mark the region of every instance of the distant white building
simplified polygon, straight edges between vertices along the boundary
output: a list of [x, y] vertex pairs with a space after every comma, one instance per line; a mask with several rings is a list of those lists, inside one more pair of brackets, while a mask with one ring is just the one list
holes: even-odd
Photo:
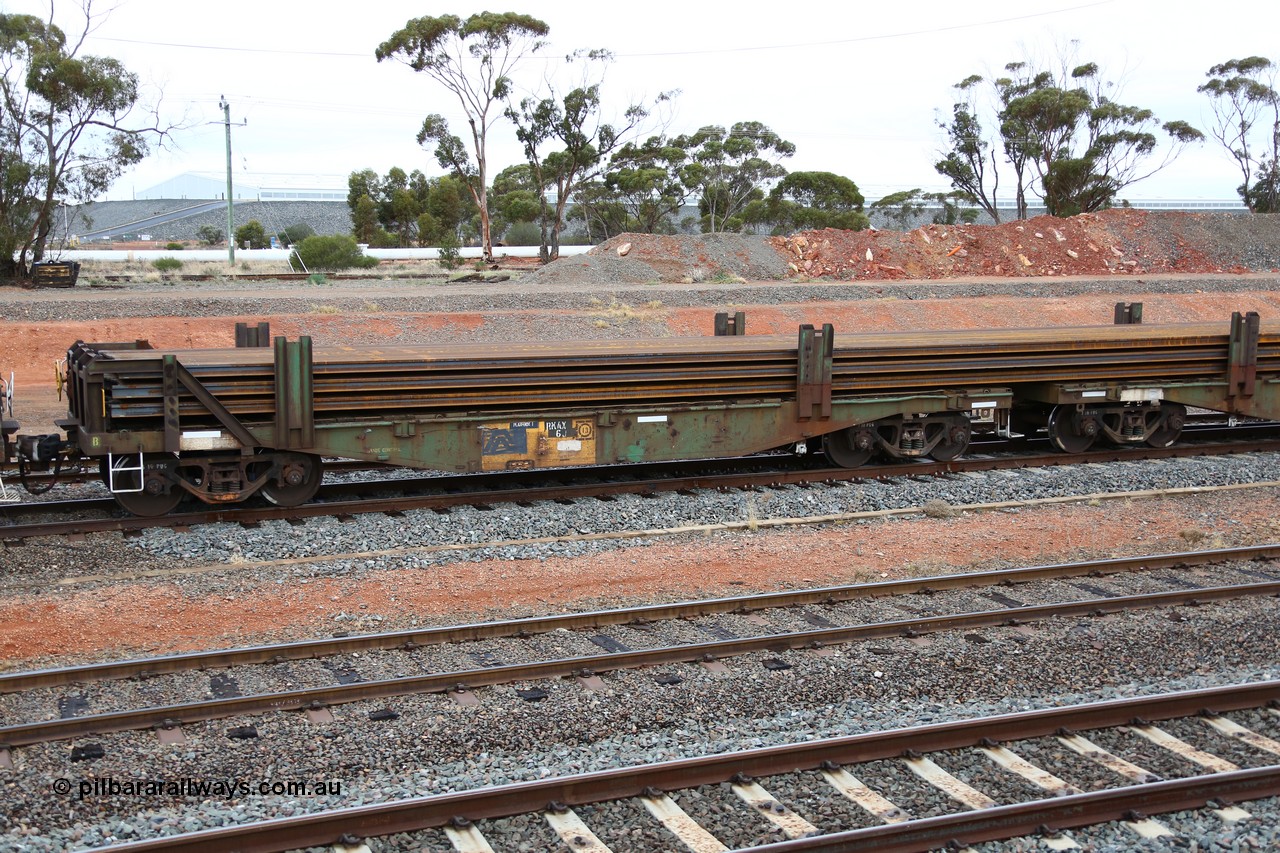
[[[233, 183], [233, 199], [239, 201], [303, 200], [308, 201], [346, 201], [348, 191], [345, 177], [329, 175], [289, 175], [249, 174], [243, 178], [236, 176]], [[188, 172], [134, 194], [136, 199], [168, 199], [223, 200], [226, 196], [226, 173], [204, 172]]]

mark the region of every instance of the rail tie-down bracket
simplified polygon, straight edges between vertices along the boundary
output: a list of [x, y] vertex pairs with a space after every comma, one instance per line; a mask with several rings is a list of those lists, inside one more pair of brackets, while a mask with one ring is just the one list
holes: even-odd
[[1255, 392], [1260, 332], [1260, 317], [1258, 312], [1233, 312], [1231, 323], [1228, 356], [1228, 397], [1252, 397]]
[[834, 337], [833, 325], [827, 322], [818, 332], [812, 324], [803, 324], [799, 328], [797, 367], [797, 419], [801, 421], [829, 419], [832, 413], [832, 380]]

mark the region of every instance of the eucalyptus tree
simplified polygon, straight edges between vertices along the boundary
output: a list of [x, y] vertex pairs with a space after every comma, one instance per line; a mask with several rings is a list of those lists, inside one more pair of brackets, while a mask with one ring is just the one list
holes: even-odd
[[489, 167], [487, 149], [488, 134], [502, 113], [501, 106], [513, 90], [511, 75], [523, 59], [541, 49], [550, 28], [543, 21], [525, 14], [481, 12], [463, 19], [455, 15], [413, 18], [375, 49], [377, 61], [394, 59], [435, 80], [457, 98], [469, 126], [470, 152], [460, 137], [451, 132], [445, 117], [435, 112], [427, 116], [416, 138], [420, 145], [434, 144], [434, 153], [438, 163], [465, 183], [479, 210], [483, 258], [492, 260], [492, 244], [487, 192]]
[[81, 53], [96, 20], [88, 1], [79, 7], [84, 25], [70, 36], [54, 22], [53, 6], [47, 20], [32, 15], [0, 13], [0, 273], [4, 277], [26, 274], [28, 260], [39, 261], [46, 255], [59, 204], [86, 203], [109, 188], [114, 179], [149, 153], [149, 140], [164, 141], [170, 129], [160, 127], [153, 116], [141, 121], [132, 116], [140, 98], [139, 78], [115, 59]]
[[[997, 219], [996, 198], [1000, 170], [1007, 166], [1012, 173], [1019, 218], [1027, 216], [1027, 192], [1037, 193], [1051, 215], [1065, 216], [1108, 208], [1125, 188], [1167, 167], [1187, 145], [1204, 140], [1204, 134], [1184, 121], [1161, 122], [1150, 109], [1120, 103], [1115, 97], [1115, 84], [1105, 79], [1096, 63], [1081, 63], [1059, 74], [1034, 69], [1019, 61], [1004, 66], [1008, 74], [990, 81], [994, 115], [985, 126], [976, 100], [981, 77], [971, 76], [956, 86], [963, 96], [953, 107], [951, 121], [939, 123], [947, 134], [949, 147], [934, 167], [959, 190]], [[1158, 130], [1167, 138], [1164, 156], [1156, 156], [1161, 141]]]
[[780, 181], [771, 191], [767, 200], [757, 205], [761, 212], [756, 218], [775, 224], [774, 233], [783, 234], [801, 230], [832, 228], [847, 230], [863, 230], [869, 225], [869, 219], [863, 211], [865, 199], [855, 182], [846, 177], [828, 172], [792, 172]]
[[1210, 131], [1235, 160], [1241, 172], [1242, 182], [1237, 191], [1251, 212], [1280, 212], [1280, 95], [1276, 88], [1277, 67], [1268, 58], [1254, 56], [1243, 59], [1234, 59], [1212, 67], [1205, 75], [1211, 78], [1197, 90], [1209, 97], [1214, 116], [1214, 123]]
[[749, 203], [763, 199], [767, 188], [787, 174], [780, 160], [794, 154], [795, 146], [758, 121], [736, 122], [727, 132], [723, 126], [705, 126], [693, 134], [679, 137], [672, 144], [684, 150], [687, 158], [680, 171], [680, 177], [685, 187], [699, 199], [702, 231], [709, 233], [740, 230], [746, 223], [744, 213]]
[[[610, 121], [604, 118], [601, 100], [603, 70], [614, 58], [607, 50], [575, 51], [566, 58], [567, 64], [579, 63], [585, 69], [578, 86], [562, 92], [551, 81], [545, 82], [543, 95], [526, 98], [507, 108], [506, 115], [514, 123], [541, 200], [540, 222], [541, 238], [540, 254], [544, 262], [559, 257], [559, 240], [570, 196], [599, 176], [607, 157], [640, 131], [640, 126], [656, 107], [674, 97], [674, 92], [662, 92], [651, 105], [636, 102], [627, 106], [618, 119]], [[554, 190], [554, 209], [550, 209], [545, 197], [547, 190]]]

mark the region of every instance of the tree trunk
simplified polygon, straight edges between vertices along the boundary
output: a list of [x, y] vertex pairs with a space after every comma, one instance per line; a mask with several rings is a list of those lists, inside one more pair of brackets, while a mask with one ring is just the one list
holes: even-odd
[[540, 232], [539, 259], [542, 264], [548, 263], [552, 258], [549, 247], [548, 238], [548, 206], [546, 201], [544, 189], [540, 185], [539, 192], [539, 222]]

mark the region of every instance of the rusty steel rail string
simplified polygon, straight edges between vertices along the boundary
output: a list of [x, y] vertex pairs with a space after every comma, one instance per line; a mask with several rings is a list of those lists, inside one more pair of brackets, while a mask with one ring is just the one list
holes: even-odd
[[544, 634], [559, 630], [579, 631], [644, 622], [685, 619], [762, 610], [833, 604], [863, 599], [1063, 579], [1226, 563], [1280, 559], [1280, 542], [1240, 547], [1094, 560], [838, 586], [667, 603], [615, 609], [310, 640], [260, 646], [204, 651], [22, 672], [0, 673], [0, 694], [83, 683], [294, 660], [300, 660], [375, 650], [410, 649], [426, 646]]
[[[111, 846], [118, 853], [171, 850], [187, 853], [218, 853], [226, 849], [266, 853], [442, 827], [452, 823], [544, 812], [549, 802], [571, 807], [624, 799], [661, 797], [664, 793], [730, 781], [739, 776], [759, 778], [895, 758], [908, 754], [958, 749], [1131, 724], [1131, 720], [1158, 721], [1259, 708], [1280, 701], [1280, 681], [1257, 683], [1048, 709], [742, 751], [328, 811]], [[1280, 795], [1280, 766], [1272, 766], [1158, 782], [906, 822], [768, 845], [762, 851], [835, 850], [915, 851], [943, 845], [955, 838], [965, 844], [1030, 835], [1043, 825], [1065, 828], [1119, 819], [1134, 809], [1150, 814], [1198, 807], [1218, 798], [1240, 801]]]
[[185, 723], [282, 710], [304, 710], [358, 701], [591, 674], [666, 664], [706, 661], [758, 652], [821, 647], [826, 645], [982, 627], [1011, 626], [1063, 616], [1087, 616], [1246, 597], [1280, 595], [1280, 581], [1275, 581], [1127, 596], [1123, 596], [909, 619], [621, 652], [343, 684], [51, 720], [0, 727], [0, 743], [13, 747], [108, 732], [154, 727], [174, 728]]
[[[1204, 455], [1280, 451], [1280, 439], [1217, 445], [1183, 445], [1167, 448], [1113, 448], [1076, 454], [1048, 453], [1007, 457], [965, 458], [947, 462], [894, 463], [856, 468], [776, 469], [760, 472], [714, 472], [635, 479], [632, 466], [605, 466], [582, 469], [546, 469], [541, 476], [580, 479], [588, 474], [600, 478], [591, 482], [497, 488], [325, 501], [293, 507], [265, 506], [236, 506], [150, 517], [119, 517], [43, 522], [0, 526], [0, 541], [11, 542], [43, 536], [72, 535], [100, 532], [131, 532], [157, 527], [183, 527], [222, 522], [249, 524], [272, 520], [295, 520], [311, 517], [354, 515], [373, 512], [396, 513], [424, 509], [445, 510], [452, 507], [546, 500], [561, 500], [699, 489], [727, 489], [891, 479], [906, 476], [940, 476], [957, 473], [1018, 468], [1171, 458]], [[379, 480], [356, 484], [332, 484], [322, 488], [321, 494], [445, 487], [447, 478], [454, 486], [483, 475], [466, 475], [454, 478], [431, 477], [405, 480]], [[68, 503], [82, 510], [102, 510], [114, 507], [108, 498]], [[699, 460], [688, 465], [705, 467], [716, 464], [717, 460]], [[620, 475], [629, 479], [606, 479], [610, 475]], [[44, 505], [32, 504], [34, 512]], [[43, 511], [57, 511], [51, 505]]]

